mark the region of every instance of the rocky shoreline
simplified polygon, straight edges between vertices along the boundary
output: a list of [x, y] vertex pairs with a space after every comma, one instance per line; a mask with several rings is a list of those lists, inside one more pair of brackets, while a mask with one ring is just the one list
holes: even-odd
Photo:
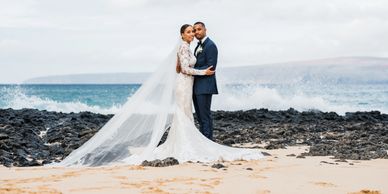
[[[375, 111], [346, 113], [344, 117], [332, 112], [321, 112], [317, 111], [299, 112], [293, 109], [282, 111], [272, 111], [265, 109], [253, 109], [246, 111], [213, 111], [214, 125], [214, 137], [216, 142], [237, 147], [241, 144], [250, 143], [264, 145], [260, 149], [275, 149], [298, 145], [307, 145], [311, 148], [301, 155], [295, 156], [301, 158], [308, 156], [332, 156], [343, 161], [347, 159], [356, 160], [364, 160], [380, 158], [388, 159], [388, 115]], [[95, 134], [113, 115], [105, 115], [88, 112], [74, 113], [67, 113], [44, 111], [33, 109], [23, 109], [19, 110], [7, 109], [0, 109], [0, 165], [9, 166], [40, 166], [48, 163], [60, 161], [72, 151], [80, 146]]]

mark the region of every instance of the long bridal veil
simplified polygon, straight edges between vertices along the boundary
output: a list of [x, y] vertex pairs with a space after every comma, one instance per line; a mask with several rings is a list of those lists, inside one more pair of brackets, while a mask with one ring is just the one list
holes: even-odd
[[[177, 74], [175, 69], [178, 44], [164, 62], [159, 67], [142, 85], [136, 92], [123, 106], [95, 135], [79, 148], [70, 153], [63, 161], [53, 164], [49, 164], [49, 166], [96, 166], [116, 164], [139, 164], [144, 160], [150, 160], [168, 157], [175, 157], [181, 162], [193, 160], [203, 161], [253, 159], [259, 159], [264, 157], [259, 150], [234, 148], [218, 144], [208, 139], [199, 132], [191, 118], [188, 117], [186, 111], [182, 111], [181, 98], [176, 99], [176, 94], [183, 94], [177, 85], [183, 83], [176, 83]], [[166, 142], [158, 146], [163, 135], [169, 127], [170, 129]], [[181, 103], [178, 108], [177, 100]], [[178, 85], [185, 87], [187, 85]]]
[[176, 75], [175, 69], [177, 45], [167, 58], [150, 77], [142, 85], [133, 96], [128, 99], [119, 112], [114, 115], [93, 137], [80, 147], [72, 152], [62, 162], [53, 165], [58, 166], [94, 166], [107, 165], [121, 162], [136, 154], [147, 154], [157, 147], [160, 140], [166, 130], [170, 126], [172, 119], [172, 115], [175, 108], [174, 92]]

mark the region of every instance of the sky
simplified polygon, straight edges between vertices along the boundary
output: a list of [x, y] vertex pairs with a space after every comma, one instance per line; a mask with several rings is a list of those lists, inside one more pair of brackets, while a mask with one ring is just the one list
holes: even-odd
[[207, 25], [208, 35], [218, 45], [219, 55], [218, 67], [241, 66], [347, 56], [388, 57], [388, 1], [384, 0], [243, 0], [198, 0], [194, 1], [180, 0], [68, 0], [64, 1], [48, 0], [0, 0], [0, 83], [19, 83], [27, 79], [40, 76], [91, 73], [136, 72], [153, 71], [172, 51], [180, 39], [179, 29], [182, 24], [202, 21]]

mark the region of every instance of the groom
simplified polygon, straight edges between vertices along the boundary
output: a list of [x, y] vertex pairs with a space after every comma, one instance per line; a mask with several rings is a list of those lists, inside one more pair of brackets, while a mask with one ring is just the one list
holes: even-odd
[[[208, 76], [194, 76], [193, 95], [193, 101], [195, 110], [200, 127], [201, 133], [209, 139], [213, 141], [213, 123], [211, 115], [211, 107], [212, 95], [218, 93], [215, 74]], [[199, 41], [194, 51], [194, 54], [197, 59], [197, 61], [194, 67], [197, 69], [205, 69], [211, 66], [213, 66], [212, 70], [215, 71], [217, 63], [218, 53], [217, 48], [215, 44], [211, 39], [207, 37], [206, 32], [206, 27], [204, 23], [200, 22], [196, 22], [193, 27], [196, 39]]]

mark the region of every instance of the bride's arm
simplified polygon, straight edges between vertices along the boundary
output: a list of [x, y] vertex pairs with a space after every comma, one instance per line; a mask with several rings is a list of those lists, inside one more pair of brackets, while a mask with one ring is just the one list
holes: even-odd
[[199, 70], [192, 68], [189, 66], [190, 60], [190, 51], [188, 46], [183, 45], [179, 48], [178, 55], [179, 60], [181, 67], [181, 72], [185, 74], [194, 75], [206, 75], [206, 70]]

